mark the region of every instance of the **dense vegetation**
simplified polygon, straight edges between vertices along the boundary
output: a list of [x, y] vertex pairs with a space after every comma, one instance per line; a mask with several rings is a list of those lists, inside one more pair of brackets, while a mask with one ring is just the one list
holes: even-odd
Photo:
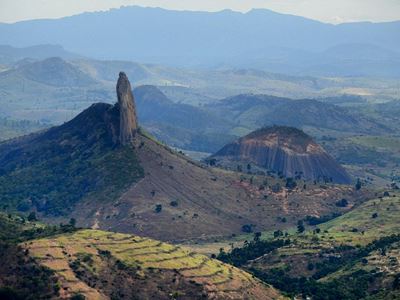
[[[249, 270], [255, 276], [292, 296], [301, 295], [304, 297], [311, 297], [316, 300], [331, 299], [360, 299], [370, 296], [370, 287], [382, 280], [382, 274], [373, 270], [369, 271], [362, 269], [357, 269], [339, 276], [334, 277], [329, 280], [319, 281], [343, 268], [350, 269], [358, 263], [367, 264], [368, 262], [367, 258], [370, 253], [377, 250], [384, 253], [388, 247], [400, 241], [400, 235], [393, 235], [381, 238], [363, 247], [343, 246], [339, 246], [320, 253], [323, 257], [326, 251], [326, 258], [317, 264], [308, 263], [309, 270], [315, 269], [311, 276], [301, 276], [295, 277], [288, 274], [291, 268], [290, 264], [280, 268], [274, 268], [267, 270], [261, 270], [250, 265]], [[296, 244], [296, 240], [281, 240], [263, 241], [259, 239], [259, 235], [256, 235], [253, 241], [245, 243], [243, 247], [239, 248], [233, 248], [228, 254], [221, 250], [218, 259], [236, 266], [244, 265], [254, 259], [279, 248]], [[389, 290], [397, 291], [399, 288], [395, 278], [393, 282], [389, 287]]]
[[2, 158], [0, 155], [0, 192], [3, 209], [27, 211], [33, 207], [39, 212], [54, 215], [62, 215], [72, 208], [77, 201], [86, 197], [94, 197], [98, 200], [106, 200], [117, 196], [130, 184], [143, 176], [143, 171], [132, 148], [114, 145], [110, 131], [109, 124], [104, 121], [105, 117], [111, 118], [119, 112], [108, 112], [110, 106], [105, 104], [91, 107], [74, 120], [59, 127], [55, 127], [44, 133], [25, 138], [15, 144], [11, 142], [2, 145]]
[[260, 233], [255, 233], [253, 240], [249, 242], [245, 240], [244, 246], [240, 248], [238, 247], [233, 248], [228, 254], [221, 248], [220, 252], [217, 257], [220, 260], [238, 267], [246, 263], [250, 260], [257, 258], [278, 248], [290, 244], [290, 240], [288, 239], [285, 240], [281, 239], [270, 241], [260, 239]]
[[0, 213], [0, 299], [4, 299], [8, 300], [15, 299], [30, 299], [34, 300], [39, 299], [47, 299], [58, 295], [60, 287], [54, 272], [47, 268], [39, 265], [28, 255], [29, 253], [21, 248], [18, 243], [23, 242], [42, 237], [45, 237], [61, 233], [73, 232], [77, 229], [72, 225], [50, 226], [45, 226], [41, 224], [28, 222], [24, 217], [13, 215], [7, 215]]
[[[373, 251], [378, 250], [383, 251], [392, 244], [400, 241], [400, 235], [393, 235], [391, 236], [382, 238], [371, 243], [364, 247], [355, 250], [349, 255], [342, 255], [337, 258], [333, 257], [324, 261], [316, 265], [317, 271], [312, 277], [292, 277], [287, 275], [284, 269], [273, 269], [268, 272], [264, 272], [253, 268], [251, 270], [253, 274], [259, 278], [292, 295], [312, 296], [313, 299], [361, 299], [369, 296], [369, 287], [379, 280], [383, 275], [372, 270], [370, 272], [361, 269], [327, 281], [317, 281], [320, 279], [346, 266], [351, 266], [359, 262], [365, 264], [369, 263], [365, 257]], [[397, 291], [399, 287], [394, 282], [390, 288]], [[333, 252], [341, 253], [339, 248]]]

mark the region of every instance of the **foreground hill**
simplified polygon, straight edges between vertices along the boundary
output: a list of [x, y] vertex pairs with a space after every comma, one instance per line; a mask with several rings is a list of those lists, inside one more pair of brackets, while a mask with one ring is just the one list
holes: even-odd
[[308, 180], [317, 180], [332, 181], [338, 183], [350, 183], [351, 179], [344, 169], [319, 145], [314, 142], [312, 138], [300, 130], [292, 127], [275, 126], [273, 127], [268, 127], [257, 130], [225, 146], [215, 154], [209, 158], [217, 161], [218, 164], [226, 165], [239, 164], [246, 165], [250, 163], [267, 170], [270, 170], [288, 177], [299, 177]]
[[60, 298], [67, 298], [75, 294], [82, 294], [88, 299], [148, 299], [206, 299], [277, 299], [281, 296], [277, 291], [255, 279], [249, 274], [238, 269], [182, 248], [145, 238], [123, 234], [89, 230], [82, 230], [75, 233], [30, 241], [24, 245], [32, 257], [42, 265], [54, 271], [60, 283]]
[[283, 299], [278, 291], [254, 278], [249, 274], [239, 269], [183, 248], [141, 237], [94, 230], [78, 230], [72, 225], [46, 226], [37, 222], [27, 221], [21, 216], [0, 214], [0, 256], [2, 263], [0, 267], [0, 299], [72, 299], [116, 299], [264, 299]]
[[[121, 73], [118, 85], [118, 103], [114, 105], [102, 103], [94, 104], [71, 121], [39, 133], [4, 142], [0, 146], [0, 190], [2, 207], [11, 211], [29, 212], [36, 211], [49, 222], [61, 222], [73, 217], [83, 226], [143, 235], [165, 240], [177, 240], [200, 237], [238, 234], [243, 231], [262, 230], [269, 228], [285, 228], [293, 225], [306, 215], [326, 215], [347, 210], [364, 197], [364, 193], [347, 186], [309, 184], [299, 181], [297, 187], [287, 186], [284, 179], [263, 175], [253, 176], [211, 168], [196, 163], [154, 140], [138, 127], [135, 108], [129, 84], [125, 74]], [[334, 203], [343, 198], [348, 199], [350, 206], [338, 208]]]

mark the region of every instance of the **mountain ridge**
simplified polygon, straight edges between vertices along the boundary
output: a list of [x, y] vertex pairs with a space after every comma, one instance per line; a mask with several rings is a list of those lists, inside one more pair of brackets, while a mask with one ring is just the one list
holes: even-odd
[[[322, 52], [331, 47], [351, 42], [368, 44], [380, 46], [397, 51], [400, 47], [395, 37], [400, 27], [400, 22], [382, 23], [350, 23], [337, 26], [322, 23], [303, 18], [263, 11], [255, 11], [245, 14], [229, 12], [217, 13], [163, 10], [154, 8], [125, 7], [104, 12], [87, 13], [54, 20], [42, 20], [28, 21], [12, 24], [0, 24], [0, 43], [18, 46], [27, 46], [39, 43], [48, 43], [59, 44], [67, 49], [90, 57], [116, 59], [124, 59], [173, 65], [212, 66], [224, 64], [249, 67], [256, 66], [273, 71], [284, 70], [293, 73], [325, 74], [332, 73], [351, 75], [355, 70], [341, 63], [342, 70], [335, 68], [337, 60], [331, 61], [327, 67], [323, 58], [316, 60], [314, 53]], [[355, 64], [365, 68], [362, 73], [370, 76], [376, 73], [395, 77], [399, 75], [396, 69], [400, 61], [396, 60], [389, 64], [385, 61], [377, 65], [366, 61]], [[125, 40], [125, 47], [116, 49], [110, 45], [120, 44], [125, 39], [117, 32], [121, 25], [132, 29], [134, 43]], [[134, 30], [142, 23], [148, 24], [142, 31]], [[282, 56], [288, 63], [283, 63], [275, 58]], [[160, 45], [156, 46], [155, 41], [163, 47], [162, 55], [158, 51]], [[98, 30], [93, 33], [93, 25], [89, 24], [96, 24]], [[166, 43], [165, 36], [170, 36], [171, 42]], [[280, 27], [279, 34], [272, 29]], [[313, 61], [318, 63], [314, 66], [309, 63]], [[30, 35], [23, 34], [29, 29]], [[280, 33], [285, 31], [285, 39]], [[91, 36], [90, 41], [83, 37]], [[147, 22], [150, 20], [158, 20], [158, 22]], [[171, 36], [169, 32], [177, 33]], [[368, 57], [373, 60], [373, 56]]]

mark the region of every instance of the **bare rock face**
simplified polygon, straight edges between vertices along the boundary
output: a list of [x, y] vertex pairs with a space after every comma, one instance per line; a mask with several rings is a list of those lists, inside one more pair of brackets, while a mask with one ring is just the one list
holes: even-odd
[[263, 128], [256, 131], [225, 146], [211, 157], [223, 165], [227, 165], [239, 162], [246, 163], [252, 163], [262, 168], [280, 173], [287, 177], [294, 177], [300, 175], [303, 179], [312, 180], [326, 180], [338, 183], [348, 184], [352, 180], [343, 167], [334, 160], [321, 146], [314, 142], [312, 138], [299, 129], [281, 126], [272, 126], [274, 127]]
[[119, 77], [116, 88], [120, 113], [120, 130], [119, 141], [123, 145], [129, 144], [133, 139], [138, 128], [138, 124], [134, 99], [132, 92], [131, 86], [127, 76], [124, 72], [120, 72]]

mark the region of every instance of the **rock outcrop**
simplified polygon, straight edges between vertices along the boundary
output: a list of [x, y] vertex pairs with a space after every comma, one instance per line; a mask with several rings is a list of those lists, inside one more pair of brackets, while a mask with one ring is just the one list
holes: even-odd
[[336, 162], [321, 146], [314, 142], [312, 138], [300, 130], [292, 127], [276, 126], [259, 129], [225, 146], [211, 157], [218, 161], [221, 165], [227, 165], [240, 162], [253, 164], [265, 169], [274, 171], [288, 177], [302, 176], [300, 177], [307, 180], [326, 180], [338, 183], [350, 183], [351, 179], [343, 167]]
[[120, 72], [119, 77], [116, 88], [120, 113], [120, 129], [119, 140], [122, 145], [129, 144], [133, 139], [138, 128], [138, 124], [135, 104], [130, 83], [127, 76], [124, 72]]

